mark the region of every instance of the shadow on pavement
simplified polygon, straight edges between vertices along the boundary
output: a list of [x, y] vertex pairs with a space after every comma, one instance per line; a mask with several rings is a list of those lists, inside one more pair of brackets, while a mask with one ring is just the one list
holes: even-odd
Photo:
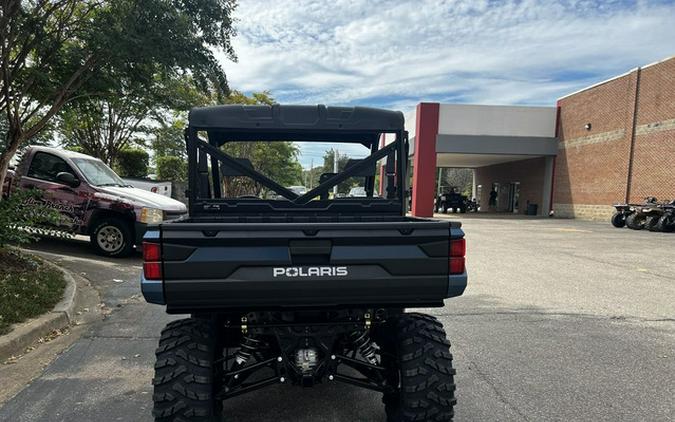
[[112, 263], [121, 264], [127, 262], [137, 262], [141, 255], [137, 250], [128, 257], [118, 258], [114, 258], [104, 257], [95, 253], [87, 238], [83, 236], [77, 236], [74, 238], [68, 239], [64, 239], [52, 237], [42, 237], [39, 241], [25, 246], [26, 249], [80, 258], [91, 259]]

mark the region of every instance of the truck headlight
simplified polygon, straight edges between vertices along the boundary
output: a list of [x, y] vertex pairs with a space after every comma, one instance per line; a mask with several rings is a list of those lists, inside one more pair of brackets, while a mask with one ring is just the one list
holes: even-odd
[[145, 208], [145, 207], [141, 209], [139, 221], [146, 224], [160, 224], [163, 220], [163, 211], [159, 209], [153, 208]]

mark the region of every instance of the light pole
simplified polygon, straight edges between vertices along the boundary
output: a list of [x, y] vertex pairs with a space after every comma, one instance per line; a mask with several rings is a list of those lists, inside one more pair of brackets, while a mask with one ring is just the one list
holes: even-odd
[[[333, 173], [337, 174], [338, 172], [338, 163], [339, 153], [337, 149], [333, 149], [334, 153]], [[333, 191], [334, 199], [337, 195], [338, 191], [338, 186], [336, 185], [334, 186], [333, 187]]]

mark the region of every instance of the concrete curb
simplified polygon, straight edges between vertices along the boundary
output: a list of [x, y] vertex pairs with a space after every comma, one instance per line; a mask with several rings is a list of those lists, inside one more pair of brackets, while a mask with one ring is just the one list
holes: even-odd
[[42, 262], [59, 270], [63, 273], [66, 284], [62, 300], [49, 312], [40, 316], [14, 326], [12, 331], [6, 335], [0, 336], [0, 363], [11, 357], [19, 355], [24, 353], [25, 349], [55, 330], [62, 329], [70, 325], [73, 319], [78, 298], [78, 294], [77, 283], [71, 274], [66, 270], [53, 263], [41, 258]]

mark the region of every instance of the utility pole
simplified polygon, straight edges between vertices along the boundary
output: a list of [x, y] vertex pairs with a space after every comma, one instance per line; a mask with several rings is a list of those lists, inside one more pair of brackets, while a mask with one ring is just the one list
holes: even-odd
[[[337, 174], [338, 172], [338, 165], [339, 153], [337, 149], [334, 149], [334, 155], [333, 160], [334, 158], [333, 168], [333, 172]], [[338, 187], [336, 184], [333, 188], [333, 193], [335, 198], [336, 197], [338, 192]]]
[[439, 170], [438, 174], [437, 189], [437, 195], [438, 197], [441, 193], [441, 185], [442, 181], [443, 167], [440, 167]]
[[313, 187], [313, 159], [312, 157], [310, 164], [310, 171], [308, 177], [309, 181], [308, 184], [308, 188], [311, 190]]

